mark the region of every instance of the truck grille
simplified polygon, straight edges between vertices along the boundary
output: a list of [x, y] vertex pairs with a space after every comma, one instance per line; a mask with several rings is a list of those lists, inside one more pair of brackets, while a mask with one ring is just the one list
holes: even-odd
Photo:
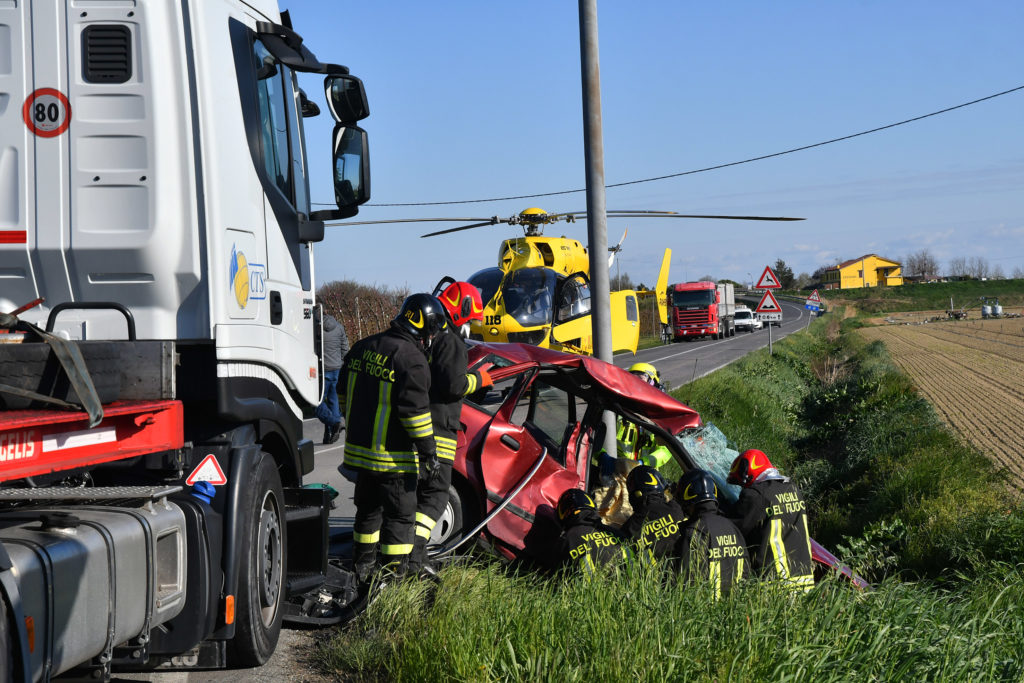
[[696, 324], [707, 323], [709, 318], [707, 310], [702, 310], [686, 311], [676, 310], [675, 315], [676, 324]]
[[126, 25], [92, 25], [85, 28], [82, 35], [83, 55], [83, 76], [86, 81], [96, 83], [126, 83], [132, 76], [131, 50], [131, 31]]

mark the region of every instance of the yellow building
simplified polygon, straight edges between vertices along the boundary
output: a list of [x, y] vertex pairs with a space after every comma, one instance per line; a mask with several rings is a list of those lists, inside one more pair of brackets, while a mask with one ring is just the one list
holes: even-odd
[[888, 286], [896, 286], [904, 284], [901, 269], [901, 264], [881, 257], [875, 254], [867, 254], [857, 259], [846, 261], [825, 271], [821, 285], [823, 289], [848, 289], [865, 287]]

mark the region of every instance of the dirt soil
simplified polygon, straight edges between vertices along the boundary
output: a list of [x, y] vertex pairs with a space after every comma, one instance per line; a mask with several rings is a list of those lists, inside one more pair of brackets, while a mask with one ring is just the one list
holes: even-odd
[[1011, 482], [1017, 489], [1024, 490], [1024, 454], [1020, 449], [1020, 434], [1024, 424], [1024, 318], [927, 322], [936, 312], [890, 314], [880, 318], [878, 326], [863, 328], [859, 331], [867, 340], [883, 340], [897, 364], [909, 375], [947, 423], [997, 464], [1011, 472]]

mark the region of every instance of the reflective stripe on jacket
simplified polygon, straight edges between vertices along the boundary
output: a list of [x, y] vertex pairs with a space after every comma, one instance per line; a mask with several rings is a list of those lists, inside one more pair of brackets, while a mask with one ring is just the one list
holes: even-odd
[[403, 330], [393, 329], [365, 338], [354, 345], [345, 359], [341, 375], [346, 391], [346, 431], [344, 461], [346, 466], [379, 472], [416, 473], [418, 466], [417, 453], [432, 453], [436, 451], [428, 395], [430, 376], [425, 354], [415, 339]]

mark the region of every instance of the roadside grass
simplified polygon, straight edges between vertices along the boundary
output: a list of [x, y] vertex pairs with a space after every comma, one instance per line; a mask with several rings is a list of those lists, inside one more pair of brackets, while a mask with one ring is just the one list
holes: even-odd
[[679, 587], [656, 569], [636, 566], [624, 576], [554, 577], [518, 571], [492, 560], [445, 568], [440, 588], [410, 581], [385, 591], [364, 615], [320, 645], [316, 654], [323, 667], [345, 680], [457, 680], [662, 681], [781, 680], [804, 681], [895, 680], [1024, 680], [1024, 565], [1024, 513], [986, 457], [954, 437], [878, 343], [867, 344], [850, 332], [861, 322], [835, 314], [816, 319], [805, 332], [790, 335], [776, 345], [773, 356], [762, 350], [673, 392], [730, 436], [739, 449], [758, 447], [801, 485], [811, 505], [812, 534], [877, 587], [861, 593], [842, 581], [827, 579], [806, 595], [782, 595], [752, 580], [716, 603], [705, 586]]
[[1013, 681], [1024, 675], [1024, 605], [1017, 598], [1024, 586], [1024, 574], [1019, 567], [993, 566], [973, 581], [951, 590], [927, 583], [911, 584], [889, 579], [870, 592], [860, 592], [843, 582], [827, 580], [807, 594], [784, 594], [751, 580], [716, 602], [706, 586], [683, 586], [667, 579], [661, 568], [637, 567], [618, 575], [552, 578], [514, 571], [498, 563], [453, 565], [443, 571], [441, 587], [410, 581], [385, 591], [355, 623], [321, 642], [315, 655], [323, 667], [347, 681], [716, 681], [735, 680], [848, 681], [852, 680]]

